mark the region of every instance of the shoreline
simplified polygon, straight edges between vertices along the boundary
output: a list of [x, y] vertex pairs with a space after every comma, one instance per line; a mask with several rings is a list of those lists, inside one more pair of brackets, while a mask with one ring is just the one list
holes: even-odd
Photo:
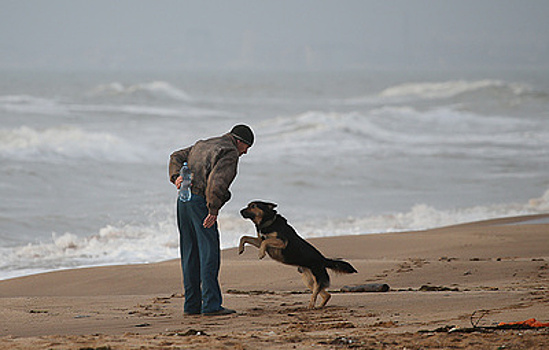
[[[172, 348], [285, 349], [309, 347], [332, 348], [345, 345], [344, 340], [379, 348], [387, 341], [386, 348], [427, 347], [437, 342], [462, 348], [519, 344], [535, 344], [534, 349], [549, 346], [549, 329], [523, 330], [521, 336], [511, 329], [496, 336], [483, 334], [418, 333], [447, 326], [470, 327], [472, 314], [479, 310], [489, 311], [480, 321], [482, 326], [532, 319], [549, 323], [549, 214], [489, 220], [421, 231], [314, 238], [308, 240], [328, 257], [346, 259], [360, 271], [354, 275], [338, 275], [330, 273], [332, 298], [325, 309], [306, 310], [309, 296], [295, 268], [277, 263], [268, 258], [257, 260], [257, 250], [250, 246], [240, 257], [234, 248], [223, 250], [220, 277], [225, 306], [237, 310], [237, 315], [212, 318], [183, 316], [179, 259], [159, 263], [106, 266], [64, 270], [14, 278], [0, 281], [0, 303], [5, 315], [0, 322], [0, 349], [17, 348], [47, 348], [66, 349], [109, 346], [114, 349], [137, 349], [139, 344], [148, 348], [168, 349]], [[390, 286], [390, 291], [383, 293], [342, 293], [341, 287], [383, 282]], [[453, 343], [447, 343], [449, 337], [453, 337]]]
[[[327, 238], [346, 237], [350, 237], [366, 235], [380, 235], [404, 233], [410, 233], [434, 230], [443, 229], [449, 227], [473, 225], [482, 225], [486, 224], [503, 225], [539, 224], [549, 224], [549, 214], [527, 214], [518, 216], [507, 216], [499, 218], [486, 219], [477, 221], [460, 223], [428, 229], [408, 230], [398, 231], [368, 232], [331, 236], [319, 236], [305, 239], [310, 240], [314, 240]], [[130, 266], [141, 265], [160, 264], [179, 259], [177, 258], [170, 258], [166, 260], [147, 262], [134, 262], [108, 263], [95, 265], [95, 264], [70, 267], [64, 267], [40, 270], [24, 274], [7, 277], [0, 277], [0, 282], [5, 281], [63, 271], [110, 267]], [[236, 246], [221, 249], [224, 251], [236, 249]]]

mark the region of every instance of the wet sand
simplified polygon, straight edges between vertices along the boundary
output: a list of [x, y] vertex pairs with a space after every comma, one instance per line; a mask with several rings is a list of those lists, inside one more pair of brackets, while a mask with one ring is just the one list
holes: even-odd
[[[235, 249], [223, 250], [221, 278], [225, 306], [237, 310], [237, 314], [217, 317], [184, 316], [182, 312], [183, 301], [179, 261], [175, 260], [155, 264], [112, 266], [61, 271], [0, 281], [0, 349], [109, 349], [298, 349], [303, 348], [340, 349], [436, 349], [538, 349], [549, 348], [549, 330], [545, 328], [522, 330], [491, 329], [501, 322], [514, 322], [532, 318], [549, 323], [549, 215], [500, 219], [416, 232], [363, 235], [310, 239], [327, 257], [342, 258], [353, 264], [360, 273], [351, 275], [331, 274], [331, 300], [325, 309], [307, 310], [309, 295], [295, 267], [285, 266], [266, 258], [260, 261], [255, 248], [249, 246], [243, 255], [238, 255]], [[367, 293], [342, 293], [342, 287], [384, 282], [390, 286], [389, 292]], [[475, 324], [479, 329], [466, 333]]]

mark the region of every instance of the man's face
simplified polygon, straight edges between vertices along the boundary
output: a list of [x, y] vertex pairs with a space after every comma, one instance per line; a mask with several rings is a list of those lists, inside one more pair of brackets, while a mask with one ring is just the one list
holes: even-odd
[[247, 154], [247, 152], [250, 146], [247, 144], [239, 140], [237, 140], [237, 148], [239, 152], [239, 156], [242, 156], [243, 154]]

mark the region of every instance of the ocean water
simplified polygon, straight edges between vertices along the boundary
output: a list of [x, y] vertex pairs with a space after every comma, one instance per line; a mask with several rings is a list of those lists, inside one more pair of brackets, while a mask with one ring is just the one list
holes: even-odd
[[430, 72], [381, 71], [261, 73], [213, 72], [34, 72], [3, 72], [0, 87], [0, 279], [59, 269], [101, 265], [152, 262], [178, 258], [178, 236], [175, 220], [176, 188], [168, 181], [167, 166], [170, 153], [203, 138], [222, 134], [238, 123], [248, 123], [256, 132], [256, 144], [241, 158], [238, 176], [232, 186], [233, 199], [223, 208], [219, 220], [222, 248], [235, 247], [241, 234], [255, 234], [251, 223], [239, 217], [238, 211], [251, 200], [260, 199], [278, 203], [278, 209], [304, 237], [368, 234], [431, 228], [490, 218], [549, 212], [549, 72], [520, 71]]

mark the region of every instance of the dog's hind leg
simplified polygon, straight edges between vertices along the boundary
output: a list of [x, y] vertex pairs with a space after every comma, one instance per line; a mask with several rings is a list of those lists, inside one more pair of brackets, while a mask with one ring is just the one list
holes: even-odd
[[305, 286], [311, 290], [313, 294], [312, 294], [308, 308], [313, 309], [315, 305], [319, 293], [323, 300], [319, 307], [324, 307], [330, 298], [331, 296], [327, 291], [326, 293], [325, 287], [321, 287], [321, 285], [317, 282], [315, 277], [309, 268], [301, 267], [300, 266], [299, 270], [302, 274], [301, 276]]
[[308, 308], [310, 309], [314, 309], [316, 301], [321, 289], [320, 290], [320, 286], [315, 279], [314, 285], [312, 290], [312, 294]]
[[314, 287], [314, 277], [310, 269], [303, 267], [299, 267], [298, 270], [301, 274], [302, 280], [306, 287], [310, 289], [312, 291]]
[[320, 291], [321, 298], [323, 299], [320, 305], [320, 308], [323, 308], [327, 303], [330, 299], [331, 297], [330, 293], [327, 292], [325, 288], [322, 288]]
[[318, 285], [315, 280], [314, 276], [309, 268], [301, 267], [297, 270], [301, 272], [301, 274], [302, 280], [306, 287], [310, 289], [313, 293], [311, 297], [310, 302], [308, 307], [309, 309], [313, 309], [319, 292], [317, 287]]
[[321, 266], [313, 266], [310, 270], [314, 281], [312, 290], [313, 292], [309, 306], [311, 309], [315, 307], [316, 300], [319, 294], [320, 294], [323, 300], [320, 305], [320, 308], [324, 307], [332, 296], [326, 291], [330, 284], [330, 279], [325, 267]]

